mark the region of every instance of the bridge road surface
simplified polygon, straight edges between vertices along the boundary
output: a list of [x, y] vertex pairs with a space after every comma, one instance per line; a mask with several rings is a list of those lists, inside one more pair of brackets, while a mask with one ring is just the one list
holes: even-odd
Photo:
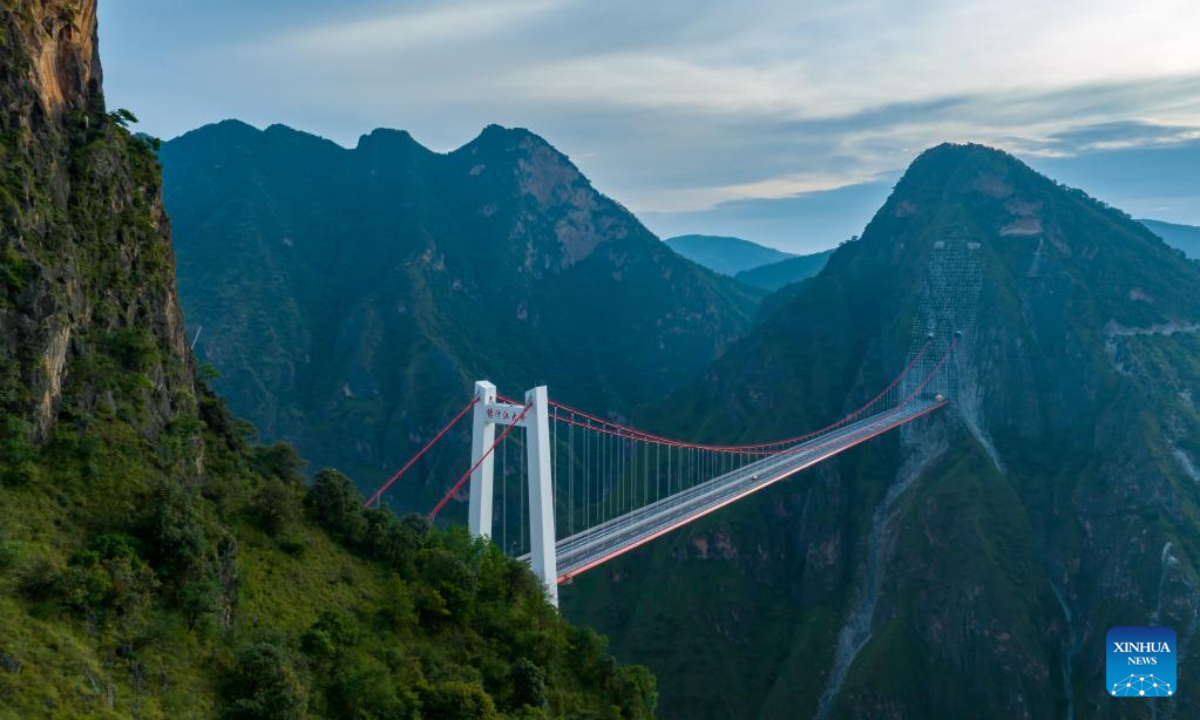
[[[868, 417], [749, 464], [732, 472], [714, 478], [556, 542], [556, 548], [560, 583], [668, 532], [874, 437], [912, 421], [945, 405], [947, 401], [919, 397], [903, 405]], [[520, 558], [528, 563], [529, 555]]]

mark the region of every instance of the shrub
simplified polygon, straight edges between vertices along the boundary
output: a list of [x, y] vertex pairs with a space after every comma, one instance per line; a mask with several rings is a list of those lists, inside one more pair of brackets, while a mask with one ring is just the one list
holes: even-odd
[[228, 704], [223, 716], [228, 720], [288, 720], [305, 717], [306, 701], [304, 687], [283, 650], [269, 643], [259, 643], [239, 651], [235, 665], [227, 675], [225, 681], [224, 694]]
[[60, 570], [45, 562], [35, 569], [24, 580], [23, 589], [29, 598], [40, 601], [53, 601], [74, 612], [100, 619], [114, 618], [126, 622], [138, 620], [151, 605], [158, 584], [154, 574], [138, 554], [135, 542], [127, 536], [114, 534], [97, 537], [88, 547], [73, 554], [66, 567]]
[[7, 469], [0, 468], [0, 482], [13, 486], [30, 484], [36, 481], [39, 476], [39, 468], [35, 463], [36, 451], [31, 441], [32, 430], [30, 425], [15, 415], [5, 415], [0, 422], [0, 461], [7, 465]]
[[202, 624], [212, 615], [217, 612], [222, 600], [221, 586], [214, 577], [207, 575], [187, 579], [179, 588], [176, 599], [177, 605], [187, 621], [189, 631]]
[[466, 613], [473, 606], [477, 585], [476, 578], [471, 569], [460, 556], [443, 548], [428, 548], [417, 553], [417, 563], [422, 579], [432, 585], [445, 600], [451, 612], [461, 620], [465, 620]]
[[3, 480], [5, 484], [12, 486], [20, 486], [34, 484], [40, 476], [40, 471], [37, 465], [33, 462], [28, 460], [19, 463], [3, 474]]
[[360, 635], [360, 629], [356, 620], [346, 613], [338, 610], [325, 610], [320, 615], [317, 621], [301, 638], [302, 646], [307, 653], [314, 655], [330, 655], [355, 645]]
[[158, 364], [160, 357], [158, 345], [154, 336], [146, 330], [137, 328], [127, 328], [115, 332], [108, 338], [107, 347], [108, 353], [124, 367], [129, 370], [141, 373], [147, 372]]

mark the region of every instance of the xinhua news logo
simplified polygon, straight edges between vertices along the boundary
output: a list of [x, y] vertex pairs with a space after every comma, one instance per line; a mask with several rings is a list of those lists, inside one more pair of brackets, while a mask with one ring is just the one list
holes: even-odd
[[1177, 692], [1177, 658], [1176, 632], [1169, 627], [1154, 626], [1150, 627], [1114, 627], [1107, 634], [1107, 654], [1106, 673], [1107, 691], [1112, 697], [1170, 697]]

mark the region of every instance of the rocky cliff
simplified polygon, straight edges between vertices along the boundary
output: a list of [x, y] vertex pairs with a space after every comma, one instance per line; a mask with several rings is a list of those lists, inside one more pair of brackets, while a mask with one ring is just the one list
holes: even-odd
[[101, 68], [97, 50], [94, 0], [79, 2], [32, 2], [4, 14], [6, 53], [15, 60], [0, 69], [0, 132], [3, 139], [4, 181], [0, 188], [4, 294], [0, 304], [0, 339], [4, 408], [29, 426], [13, 430], [43, 441], [62, 409], [64, 387], [73, 381], [82, 385], [74, 396], [82, 412], [114, 401], [111, 393], [89, 381], [87, 365], [104, 355], [135, 364], [147, 381], [142, 389], [145, 413], [138, 425], [150, 437], [163, 427], [177, 404], [194, 391], [181, 314], [174, 289], [172, 249], [155, 157], [147, 144], [129, 135], [106, 111], [101, 86]]

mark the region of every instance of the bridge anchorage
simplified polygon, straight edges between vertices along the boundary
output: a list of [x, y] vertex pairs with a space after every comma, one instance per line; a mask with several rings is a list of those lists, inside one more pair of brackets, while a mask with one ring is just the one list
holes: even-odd
[[[531, 388], [520, 402], [498, 394], [492, 382], [477, 381], [473, 398], [432, 440], [366, 502], [374, 503], [459, 421], [472, 414], [471, 465], [428, 516], [432, 521], [469, 481], [468, 519], [470, 534], [498, 541], [505, 552], [528, 563], [555, 605], [559, 602], [557, 586], [588, 570], [849, 449], [948, 405], [953, 385], [951, 357], [962, 335], [956, 332], [951, 338], [935, 338], [931, 333], [913, 353], [900, 375], [864, 405], [825, 427], [797, 436], [756, 444], [712, 445], [659, 436], [618, 423], [551, 400], [545, 386]], [[509, 507], [508, 492], [516, 492], [519, 500]], [[510, 472], [510, 446], [517, 452]], [[509, 521], [518, 525], [509, 541]], [[502, 467], [498, 484], [496, 476], [497, 456]], [[497, 493], [500, 497], [500, 513], [495, 514]]]

